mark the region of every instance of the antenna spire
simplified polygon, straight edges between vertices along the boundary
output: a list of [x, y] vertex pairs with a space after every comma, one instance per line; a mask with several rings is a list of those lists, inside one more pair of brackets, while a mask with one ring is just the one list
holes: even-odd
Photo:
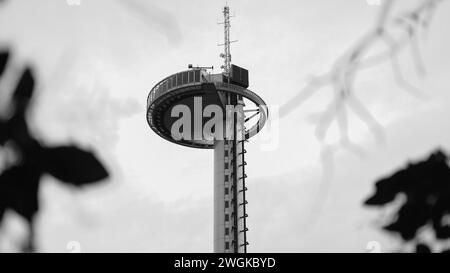
[[229, 4], [226, 4], [223, 9], [224, 18], [224, 22], [223, 22], [219, 24], [224, 24], [224, 42], [223, 44], [219, 44], [219, 46], [224, 46], [224, 52], [219, 55], [224, 59], [224, 63], [225, 64], [220, 67], [223, 69], [223, 74], [229, 76], [230, 71], [231, 67], [231, 61], [230, 44], [238, 41], [231, 41], [230, 38], [230, 30], [231, 26], [230, 19], [230, 9], [228, 5]]

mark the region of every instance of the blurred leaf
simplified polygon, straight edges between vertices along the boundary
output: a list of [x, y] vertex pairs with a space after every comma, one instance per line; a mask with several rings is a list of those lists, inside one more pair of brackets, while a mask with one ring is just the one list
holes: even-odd
[[402, 206], [397, 214], [397, 219], [392, 223], [384, 227], [384, 229], [389, 231], [396, 232], [400, 234], [404, 240], [410, 240], [414, 238], [419, 228], [425, 225], [430, 218], [431, 214], [430, 208], [423, 202], [408, 202]]
[[82, 150], [74, 146], [60, 146], [62, 147], [44, 148], [43, 154], [44, 170], [46, 171], [56, 178], [73, 185], [80, 186], [84, 184], [93, 183], [108, 177], [108, 172], [92, 152]]
[[407, 167], [398, 171], [387, 177], [376, 182], [375, 187], [375, 193], [366, 200], [364, 204], [368, 206], [383, 206], [392, 202], [400, 192], [406, 196], [407, 200], [392, 217], [393, 222], [382, 228], [388, 231], [398, 233], [406, 241], [414, 239], [419, 229], [424, 226], [431, 224], [437, 239], [445, 239], [450, 238], [450, 226], [444, 224], [443, 220], [450, 212], [450, 168], [447, 163], [448, 157], [441, 149], [438, 149], [424, 160], [416, 163], [409, 163]]
[[34, 89], [35, 83], [32, 71], [31, 69], [27, 67], [20, 78], [15, 90], [13, 94], [13, 98], [14, 102], [18, 108], [16, 111], [24, 112], [26, 109], [28, 105], [29, 101], [32, 97]]
[[1, 217], [6, 209], [12, 209], [22, 216], [29, 222], [31, 222], [34, 215], [38, 210], [38, 192], [39, 182], [42, 172], [36, 168], [30, 165], [21, 165], [12, 167], [4, 171], [0, 176], [0, 223], [1, 221]]
[[2, 145], [8, 140], [9, 134], [7, 130], [7, 124], [2, 120], [0, 120], [0, 145]]
[[423, 243], [421, 243], [416, 245], [416, 251], [414, 252], [419, 253], [432, 253], [432, 252], [429, 246]]
[[9, 52], [7, 51], [5, 52], [0, 52], [0, 77], [1, 77], [6, 67], [7, 61], [8, 63]]
[[450, 238], [450, 226], [446, 225], [444, 225], [443, 220], [444, 218], [450, 214], [450, 190], [446, 190], [448, 191], [440, 197], [437, 201], [436, 204], [433, 209], [432, 221], [436, 236], [439, 239], [446, 239]]

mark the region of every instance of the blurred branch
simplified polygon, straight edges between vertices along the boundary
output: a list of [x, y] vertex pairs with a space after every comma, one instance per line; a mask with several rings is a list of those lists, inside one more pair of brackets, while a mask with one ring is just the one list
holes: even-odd
[[[394, 4], [397, 0], [393, 0], [385, 2], [379, 15], [374, 24], [362, 38], [351, 48], [336, 60], [334, 64], [328, 72], [314, 78], [295, 96], [280, 108], [280, 116], [285, 117], [298, 107], [320, 89], [330, 85], [334, 90], [335, 96], [332, 102], [324, 112], [319, 120], [316, 133], [317, 137], [321, 140], [326, 137], [328, 129], [335, 120], [339, 124], [341, 138], [348, 141], [348, 134], [347, 117], [351, 111], [365, 123], [380, 141], [383, 137], [381, 127], [364, 105], [356, 97], [353, 86], [356, 74], [359, 70], [390, 61], [392, 67], [396, 84], [404, 90], [417, 97], [424, 97], [419, 89], [407, 82], [403, 76], [398, 58], [399, 53], [407, 46], [411, 46], [411, 52], [419, 74], [426, 74], [420, 50], [418, 36], [419, 32], [427, 30], [432, 16], [440, 0], [423, 0], [418, 6], [400, 14], [391, 15]], [[386, 50], [371, 56], [367, 56], [369, 52], [379, 41], [386, 46]], [[400, 29], [402, 34], [395, 38], [393, 31]], [[346, 111], [347, 106], [349, 111]]]
[[[423, 98], [424, 94], [416, 87], [411, 84], [404, 78], [398, 56], [409, 45], [411, 49], [411, 54], [419, 75], [425, 75], [425, 68], [420, 50], [419, 39], [419, 33], [425, 33], [429, 28], [430, 22], [437, 6], [442, 0], [423, 0], [416, 6], [401, 13], [394, 13], [393, 8], [397, 0], [386, 0], [373, 25], [359, 41], [337, 59], [329, 70], [321, 75], [313, 77], [301, 91], [286, 103], [280, 107], [280, 118], [287, 116], [322, 88], [331, 87], [334, 92], [333, 99], [319, 118], [315, 133], [318, 140], [322, 143], [321, 160], [323, 171], [322, 180], [315, 199], [317, 204], [313, 210], [314, 217], [318, 217], [323, 206], [331, 177], [334, 171], [334, 155], [339, 148], [345, 149], [359, 156], [364, 156], [364, 151], [350, 140], [349, 133], [348, 115], [352, 113], [366, 124], [369, 130], [379, 142], [384, 142], [384, 134], [383, 129], [376, 119], [359, 99], [355, 92], [354, 85], [356, 74], [363, 69], [389, 62], [392, 68], [395, 83], [403, 90], [416, 97]], [[324, 142], [329, 129], [335, 121], [338, 126], [340, 142], [331, 145]], [[384, 45], [387, 49], [368, 55], [379, 42]]]

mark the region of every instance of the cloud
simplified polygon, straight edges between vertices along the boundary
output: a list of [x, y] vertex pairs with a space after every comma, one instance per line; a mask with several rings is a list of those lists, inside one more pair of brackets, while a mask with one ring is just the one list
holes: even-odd
[[126, 1], [122, 1], [118, 0], [118, 2], [131, 12], [140, 15], [143, 20], [151, 26], [161, 33], [165, 35], [170, 44], [174, 46], [179, 45], [182, 41], [182, 34], [177, 18], [175, 17], [169, 12], [162, 8], [147, 1], [133, 0]]
[[[41, 251], [48, 252], [67, 252], [66, 245], [69, 241], [80, 241], [83, 252], [210, 252], [212, 248], [212, 201], [203, 199], [197, 200], [187, 199], [169, 203], [155, 200], [154, 196], [149, 196], [141, 193], [138, 189], [123, 185], [116, 185], [105, 188], [83, 193], [83, 202], [88, 210], [84, 211], [85, 216], [91, 219], [89, 226], [80, 221], [80, 214], [73, 210], [74, 204], [66, 202], [47, 201], [39, 220], [39, 228]], [[47, 186], [42, 195], [49, 197], [57, 193], [68, 201], [71, 193], [64, 189], [59, 189], [56, 184]], [[45, 200], [55, 200], [50, 198]]]

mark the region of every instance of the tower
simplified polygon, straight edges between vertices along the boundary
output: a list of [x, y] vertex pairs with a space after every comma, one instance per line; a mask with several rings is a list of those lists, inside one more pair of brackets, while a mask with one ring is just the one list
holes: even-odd
[[226, 5], [223, 9], [224, 19], [224, 52], [220, 55], [224, 60], [223, 71], [219, 74], [211, 74], [208, 67], [194, 67], [189, 64], [189, 70], [177, 73], [163, 79], [151, 89], [147, 101], [147, 121], [152, 130], [165, 139], [178, 144], [195, 148], [214, 149], [214, 253], [246, 253], [248, 244], [247, 237], [247, 222], [246, 177], [245, 143], [262, 129], [268, 117], [268, 112], [265, 102], [255, 93], [248, 89], [249, 84], [248, 71], [231, 63], [230, 40], [230, 8]]

